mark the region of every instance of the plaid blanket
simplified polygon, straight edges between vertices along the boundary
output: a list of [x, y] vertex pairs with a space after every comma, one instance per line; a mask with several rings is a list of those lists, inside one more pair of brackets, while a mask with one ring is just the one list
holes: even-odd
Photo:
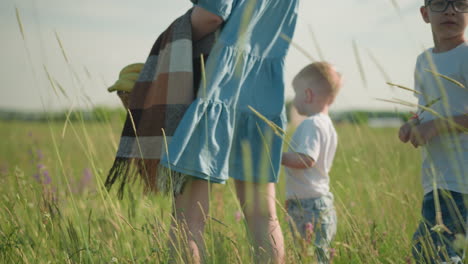
[[192, 44], [191, 19], [191, 9], [186, 14], [175, 20], [157, 39], [138, 78], [130, 95], [129, 106], [116, 157], [105, 182], [105, 186], [109, 190], [114, 183], [120, 182], [118, 193], [119, 198], [123, 197], [126, 183], [134, 182], [138, 177], [144, 182], [144, 192], [157, 192], [157, 176], [158, 166], [161, 156], [165, 151], [165, 145], [170, 143], [171, 138], [190, 103], [194, 100], [201, 77], [201, 70], [200, 55], [207, 56], [214, 42], [214, 33]]

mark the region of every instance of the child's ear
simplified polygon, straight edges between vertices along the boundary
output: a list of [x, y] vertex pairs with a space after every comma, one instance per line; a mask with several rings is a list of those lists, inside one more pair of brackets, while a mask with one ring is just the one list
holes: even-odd
[[428, 14], [428, 7], [423, 6], [420, 8], [420, 12], [425, 23], [430, 23], [430, 22]]
[[306, 89], [305, 90], [306, 97], [305, 100], [306, 98], [306, 103], [312, 103], [314, 95], [313, 91], [311, 90], [313, 89], [308, 88]]

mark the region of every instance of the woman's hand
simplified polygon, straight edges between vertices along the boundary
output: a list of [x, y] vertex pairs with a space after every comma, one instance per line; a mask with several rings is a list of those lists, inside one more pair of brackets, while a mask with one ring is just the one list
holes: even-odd
[[224, 22], [222, 18], [200, 7], [195, 6], [193, 10], [191, 15], [192, 31], [192, 40], [197, 41], [209, 34], [216, 31], [222, 24]]

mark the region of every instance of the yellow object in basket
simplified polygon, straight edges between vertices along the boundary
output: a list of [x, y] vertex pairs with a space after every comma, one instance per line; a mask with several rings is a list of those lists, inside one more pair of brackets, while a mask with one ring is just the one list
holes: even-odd
[[143, 63], [134, 63], [136, 64], [131, 64], [126, 66], [120, 71], [119, 75], [119, 79], [110, 87], [108, 89], [109, 92], [118, 91], [132, 92], [133, 87], [139, 76], [139, 74], [142, 69], [144, 65]]
[[131, 92], [135, 83], [135, 81], [124, 79], [120, 79], [116, 81], [116, 82], [113, 86], [109, 87], [108, 90], [110, 92], [116, 91], [120, 91]]
[[140, 73], [138, 72], [134, 72], [130, 73], [126, 73], [120, 76], [119, 79], [131, 80], [132, 81], [136, 82], [138, 78]]
[[144, 65], [144, 63], [135, 63], [126, 66], [121, 70], [119, 74], [119, 78], [123, 77], [121, 76], [128, 73], [137, 73], [141, 72], [142, 69]]

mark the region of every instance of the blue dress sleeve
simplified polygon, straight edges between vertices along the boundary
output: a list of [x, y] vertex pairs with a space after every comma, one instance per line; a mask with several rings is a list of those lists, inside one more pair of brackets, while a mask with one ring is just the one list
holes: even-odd
[[219, 16], [225, 21], [227, 20], [230, 15], [234, 5], [235, 0], [191, 0], [192, 3], [210, 12]]

